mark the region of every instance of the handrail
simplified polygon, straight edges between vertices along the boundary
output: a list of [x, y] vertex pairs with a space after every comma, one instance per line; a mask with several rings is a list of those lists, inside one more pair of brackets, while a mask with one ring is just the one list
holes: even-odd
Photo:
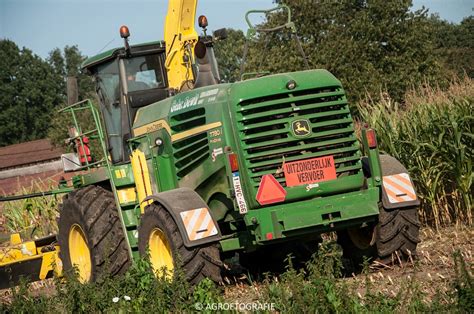
[[[291, 14], [291, 9], [286, 5], [280, 4], [279, 6], [266, 10], [262, 10], [256, 9], [248, 11], [245, 16], [246, 21], [249, 27], [249, 31], [258, 32], [272, 32], [281, 29], [285, 28], [289, 28], [293, 30], [292, 31], [296, 32], [296, 29], [294, 24], [291, 19], [292, 15]], [[249, 16], [253, 14], [257, 14], [261, 13], [268, 14], [279, 10], [283, 10], [287, 12], [287, 21], [285, 24], [281, 25], [271, 28], [266, 29], [264, 28], [259, 28], [251, 23]]]
[[[59, 110], [60, 113], [67, 112], [71, 113], [75, 129], [78, 134], [70, 138], [70, 140], [79, 140], [79, 144], [83, 152], [85, 152], [85, 145], [83, 141], [84, 136], [94, 134], [96, 133], [102, 149], [103, 157], [94, 162], [89, 162], [87, 156], [85, 159], [85, 165], [77, 169], [78, 170], [89, 169], [95, 166], [104, 164], [108, 165], [109, 163], [107, 156], [107, 149], [105, 145], [105, 138], [103, 129], [101, 123], [100, 117], [97, 109], [96, 109], [89, 98], [84, 100], [80, 101]], [[94, 120], [95, 128], [83, 132], [78, 120], [76, 116], [76, 112], [83, 110], [90, 110], [93, 120]]]
[[[246, 77], [250, 76], [255, 73], [245, 73], [245, 64], [249, 50], [249, 41], [255, 37], [257, 33], [266, 33], [275, 32], [284, 29], [291, 29], [291, 36], [295, 38], [297, 45], [299, 51], [303, 58], [306, 69], [310, 70], [308, 59], [304, 51], [301, 43], [299, 38], [297, 34], [297, 30], [295, 25], [292, 21], [292, 17], [291, 10], [289, 6], [280, 3], [277, 7], [271, 9], [265, 10], [260, 10], [256, 9], [248, 11], [245, 16], [246, 21], [249, 27], [247, 32], [242, 60], [240, 67], [240, 80], [244, 80]], [[260, 28], [257, 26], [252, 24], [249, 17], [251, 15], [260, 13], [269, 14], [278, 10], [282, 10], [287, 12], [287, 19], [285, 24], [276, 26], [271, 28]], [[264, 50], [263, 54], [266, 52]], [[266, 51], [266, 45], [265, 48]]]

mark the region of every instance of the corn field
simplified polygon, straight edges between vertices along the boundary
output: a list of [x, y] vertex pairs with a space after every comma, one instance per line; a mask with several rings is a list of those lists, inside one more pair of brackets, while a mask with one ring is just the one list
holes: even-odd
[[415, 183], [419, 195], [422, 201], [420, 216], [424, 223], [439, 228], [446, 225], [463, 223], [469, 225], [473, 224], [473, 171], [474, 137], [473, 131], [474, 121], [474, 81], [468, 78], [454, 81], [447, 90], [425, 85], [406, 94], [405, 103], [401, 105], [391, 100], [389, 96], [383, 94], [382, 101], [375, 102], [370, 99], [358, 105], [361, 121], [376, 130], [379, 146], [382, 151], [395, 157], [407, 168]]
[[[58, 202], [63, 196], [46, 196], [7, 202], [0, 204], [0, 213], [4, 222], [1, 227], [8, 233], [20, 233], [23, 239], [30, 239], [57, 233], [57, 225], [56, 220], [59, 215], [58, 208]], [[15, 194], [27, 194], [41, 191], [47, 189], [46, 185], [37, 183], [35, 186], [28, 189], [24, 188]]]

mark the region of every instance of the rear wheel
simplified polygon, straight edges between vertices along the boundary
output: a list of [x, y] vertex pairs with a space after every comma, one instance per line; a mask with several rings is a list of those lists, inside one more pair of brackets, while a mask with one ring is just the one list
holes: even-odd
[[401, 259], [405, 259], [411, 256], [415, 257], [417, 244], [420, 242], [419, 237], [419, 233], [420, 223], [418, 217], [418, 207], [411, 207], [409, 208], [405, 208], [390, 210], [388, 210], [381, 208], [379, 218], [379, 222], [377, 225], [377, 236], [376, 241], [378, 256], [383, 262], [388, 263]]
[[[368, 226], [359, 228], [354, 228], [340, 231], [337, 233], [338, 237], [338, 244], [340, 244], [343, 249], [343, 260], [346, 270], [359, 270], [365, 259], [367, 261], [373, 260], [377, 257], [377, 253], [374, 240], [375, 234], [375, 229], [373, 224]], [[349, 262], [349, 265], [345, 264]]]
[[139, 230], [139, 251], [142, 256], [148, 256], [151, 265], [155, 273], [160, 276], [164, 267], [169, 276], [172, 277], [177, 266], [181, 266], [187, 281], [194, 285], [198, 284], [202, 279], [207, 278], [217, 283], [221, 282], [221, 270], [222, 264], [217, 245], [213, 244], [207, 244], [198, 247], [188, 248], [185, 246], [177, 225], [171, 216], [161, 205], [155, 204], [151, 204], [146, 208], [145, 213], [141, 219]]
[[351, 261], [352, 266], [359, 269], [365, 258], [366, 259], [372, 260], [377, 259], [385, 264], [406, 260], [410, 256], [414, 257], [416, 254], [416, 248], [419, 241], [419, 231], [420, 225], [417, 212], [417, 207], [413, 207], [388, 210], [380, 206], [379, 222], [374, 226], [370, 226], [362, 228], [345, 230], [338, 232], [338, 242], [342, 247], [344, 252], [343, 256]]
[[74, 191], [64, 197], [60, 210], [58, 241], [61, 249], [59, 254], [65, 271], [69, 271], [75, 267], [78, 273], [79, 279], [83, 283], [98, 280], [102, 274], [116, 275], [123, 273], [128, 267], [130, 263], [129, 253], [112, 192], [96, 186], [90, 186]]

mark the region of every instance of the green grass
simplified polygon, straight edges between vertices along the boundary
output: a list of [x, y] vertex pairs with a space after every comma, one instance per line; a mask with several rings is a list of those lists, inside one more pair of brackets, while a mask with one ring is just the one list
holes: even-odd
[[404, 105], [394, 102], [385, 94], [382, 101], [374, 102], [369, 99], [364, 103], [359, 104], [358, 108], [362, 121], [376, 130], [379, 146], [382, 150], [400, 160], [407, 168], [416, 185], [417, 191], [422, 200], [422, 207], [420, 213], [423, 222], [437, 228], [455, 223], [473, 224], [473, 184], [474, 174], [473, 169], [474, 147], [474, 81], [468, 78], [452, 83], [448, 90], [442, 90], [427, 86], [412, 91], [406, 95], [406, 99]]

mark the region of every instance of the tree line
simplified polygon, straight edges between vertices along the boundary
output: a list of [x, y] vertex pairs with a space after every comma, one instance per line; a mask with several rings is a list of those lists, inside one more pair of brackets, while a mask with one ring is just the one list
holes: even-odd
[[[392, 98], [401, 101], [407, 89], [425, 83], [434, 83], [434, 85], [447, 85], [454, 76], [474, 76], [474, 16], [465, 17], [460, 24], [454, 24], [443, 20], [437, 15], [430, 15], [427, 9], [412, 10], [412, 0], [387, 1], [349, 0], [330, 1], [320, 0], [278, 0], [291, 8], [300, 40], [311, 67], [327, 69], [342, 81], [350, 100], [356, 102], [368, 96], [376, 97], [383, 92], [388, 92]], [[246, 67], [247, 72], [269, 71], [273, 73], [286, 72], [306, 69], [303, 60], [299, 55], [297, 43], [288, 31], [257, 36], [250, 41]], [[229, 40], [217, 44], [216, 55], [223, 67], [222, 72], [224, 79], [228, 81], [237, 81], [240, 77], [240, 65], [242, 61], [245, 34], [241, 31], [229, 30]], [[260, 28], [270, 28], [285, 23], [286, 13], [272, 14]]]
[[[387, 1], [349, 0], [332, 1], [316, 0], [277, 0], [291, 7], [303, 50], [308, 58], [310, 68], [325, 68], [341, 80], [350, 100], [354, 103], [367, 97], [377, 98], [384, 92], [389, 93], [392, 99], [402, 101], [406, 91], [414, 86], [426, 83], [444, 86], [455, 76], [474, 76], [474, 16], [465, 17], [460, 24], [449, 23], [436, 15], [430, 15], [427, 9], [412, 10], [412, 0]], [[58, 137], [58, 123], [52, 125], [54, 113], [66, 103], [66, 77], [77, 76], [80, 91], [79, 100], [92, 96], [94, 89], [92, 79], [81, 72], [80, 65], [85, 59], [77, 46], [67, 46], [62, 50], [58, 48], [51, 51], [46, 59], [42, 59], [27, 48], [19, 48], [13, 41], [5, 39], [0, 41], [0, 147], [46, 137]], [[249, 72], [265, 72], [277, 73], [304, 70], [305, 65], [299, 53], [297, 43], [289, 32], [278, 32], [267, 36], [257, 35], [250, 41], [245, 70]], [[240, 30], [228, 29], [228, 39], [215, 44], [215, 50], [223, 82], [239, 81], [246, 34]], [[270, 16], [260, 27], [270, 27], [282, 24], [285, 18], [282, 12]]]
[[79, 98], [83, 99], [89, 97], [94, 89], [92, 79], [80, 71], [80, 65], [86, 59], [79, 50], [77, 46], [67, 46], [62, 50], [58, 48], [51, 51], [45, 60], [34, 54], [31, 50], [24, 47], [20, 49], [13, 41], [5, 39], [0, 41], [0, 147], [47, 137], [57, 112], [67, 101], [66, 82], [67, 76], [74, 76], [78, 78], [79, 91]]

